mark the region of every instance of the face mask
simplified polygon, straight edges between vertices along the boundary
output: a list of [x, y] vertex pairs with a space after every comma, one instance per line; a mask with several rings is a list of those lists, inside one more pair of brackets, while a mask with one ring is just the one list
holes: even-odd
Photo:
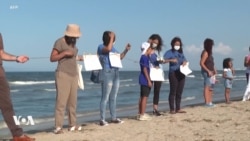
[[155, 48], [157, 47], [157, 44], [156, 43], [152, 43], [152, 47]]
[[179, 50], [180, 48], [180, 46], [174, 46], [175, 51], [176, 50]]
[[115, 45], [115, 42], [113, 42], [113, 45]]

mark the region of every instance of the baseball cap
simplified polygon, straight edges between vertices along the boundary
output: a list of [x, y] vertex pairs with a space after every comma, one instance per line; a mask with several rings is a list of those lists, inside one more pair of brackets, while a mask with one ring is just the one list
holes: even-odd
[[143, 42], [141, 46], [141, 53], [142, 55], [145, 54], [150, 46], [151, 45], [147, 42]]

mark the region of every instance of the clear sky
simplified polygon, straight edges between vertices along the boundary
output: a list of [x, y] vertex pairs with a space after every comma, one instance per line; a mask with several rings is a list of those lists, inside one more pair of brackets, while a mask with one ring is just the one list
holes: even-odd
[[[123, 66], [122, 70], [139, 70], [140, 46], [142, 42], [146, 41], [151, 34], [156, 33], [160, 34], [164, 41], [164, 46], [162, 54], [170, 48], [170, 42], [173, 37], [178, 36], [182, 39], [184, 46], [184, 53], [187, 59], [190, 63], [190, 68], [196, 71], [200, 69], [199, 62], [201, 52], [203, 48], [203, 42], [205, 38], [211, 38], [215, 40], [214, 55], [217, 69], [222, 69], [222, 62], [225, 57], [232, 57], [234, 60], [234, 67], [237, 69], [244, 69], [243, 62], [244, 56], [249, 53], [248, 48], [250, 45], [250, 0], [1, 0], [0, 9], [0, 28], [4, 41], [5, 51], [15, 55], [19, 55], [24, 54], [30, 57], [29, 63], [20, 64], [4, 62], [5, 71], [54, 71], [56, 67], [57, 63], [50, 63], [49, 58], [55, 40], [63, 36], [67, 24], [74, 23], [80, 25], [82, 34], [77, 43], [79, 50], [79, 54], [88, 53], [92, 54], [96, 53], [97, 46], [102, 42], [102, 35], [105, 30], [113, 30], [116, 34], [116, 47], [121, 53], [124, 49], [127, 42], [132, 45], [131, 50], [123, 61]], [[168, 64], [163, 67], [168, 70]]]

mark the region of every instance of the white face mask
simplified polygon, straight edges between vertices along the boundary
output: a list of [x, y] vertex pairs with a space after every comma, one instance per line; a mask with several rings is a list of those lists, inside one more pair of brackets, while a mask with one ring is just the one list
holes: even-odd
[[152, 43], [152, 47], [155, 48], [157, 47], [157, 44], [156, 43]]
[[180, 48], [180, 46], [174, 46], [175, 51], [176, 50], [179, 50]]

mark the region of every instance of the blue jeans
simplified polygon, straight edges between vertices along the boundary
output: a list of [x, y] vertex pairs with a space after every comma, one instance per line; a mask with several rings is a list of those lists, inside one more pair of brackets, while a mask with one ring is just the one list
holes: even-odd
[[101, 120], [105, 120], [106, 107], [108, 100], [109, 102], [109, 108], [111, 116], [111, 119], [116, 119], [116, 100], [119, 88], [120, 81], [119, 76], [119, 70], [117, 69], [104, 69], [103, 72], [103, 81], [101, 85], [102, 85], [102, 95], [100, 103], [100, 112]]

